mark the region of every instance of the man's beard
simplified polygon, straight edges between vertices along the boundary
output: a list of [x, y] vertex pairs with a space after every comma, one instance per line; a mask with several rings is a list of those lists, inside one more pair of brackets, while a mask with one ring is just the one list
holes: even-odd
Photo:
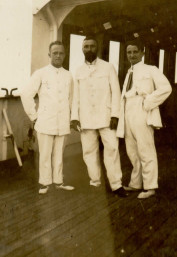
[[95, 52], [89, 51], [84, 54], [85, 56], [86, 61], [89, 61], [87, 62], [92, 63], [97, 57], [97, 53]]

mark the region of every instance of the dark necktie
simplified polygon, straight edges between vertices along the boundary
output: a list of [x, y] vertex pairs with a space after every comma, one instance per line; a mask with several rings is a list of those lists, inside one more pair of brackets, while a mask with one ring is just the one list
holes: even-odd
[[126, 87], [126, 91], [129, 91], [132, 87], [133, 71], [132, 70], [129, 74], [128, 82]]

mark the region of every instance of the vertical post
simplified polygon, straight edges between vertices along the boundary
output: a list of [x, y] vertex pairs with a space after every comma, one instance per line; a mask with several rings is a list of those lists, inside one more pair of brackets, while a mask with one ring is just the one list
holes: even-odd
[[58, 32], [58, 29], [56, 20], [54, 15], [50, 7], [50, 4], [48, 4], [46, 8], [46, 10], [48, 17], [50, 25], [50, 42], [58, 40], [57, 39], [58, 35], [57, 36]]

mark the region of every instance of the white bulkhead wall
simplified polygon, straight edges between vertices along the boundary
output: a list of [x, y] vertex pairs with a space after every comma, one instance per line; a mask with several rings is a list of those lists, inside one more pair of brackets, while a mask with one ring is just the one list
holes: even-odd
[[31, 71], [31, 58], [32, 36], [32, 0], [6, 0], [0, 2], [0, 22], [1, 26], [0, 31], [0, 54], [1, 66], [0, 87], [5, 87], [9, 88], [18, 87], [22, 86], [30, 75]]

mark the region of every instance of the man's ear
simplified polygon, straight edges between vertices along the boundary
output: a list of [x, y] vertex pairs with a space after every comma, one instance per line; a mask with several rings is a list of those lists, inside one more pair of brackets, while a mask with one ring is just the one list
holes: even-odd
[[50, 51], [48, 54], [49, 57], [51, 57]]

